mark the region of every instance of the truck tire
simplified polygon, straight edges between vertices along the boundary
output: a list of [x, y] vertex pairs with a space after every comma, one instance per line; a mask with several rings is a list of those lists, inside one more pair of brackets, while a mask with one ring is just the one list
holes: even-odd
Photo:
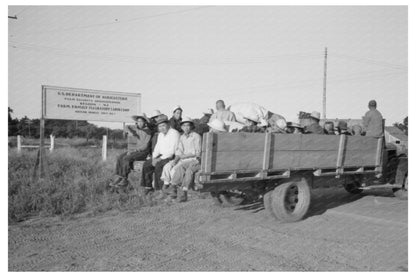
[[277, 219], [273, 211], [272, 206], [272, 195], [273, 191], [270, 191], [263, 195], [263, 201], [264, 207], [266, 211], [272, 218]]
[[306, 214], [309, 208], [311, 197], [310, 188], [305, 179], [303, 177], [301, 181], [293, 182], [288, 182], [278, 186], [274, 190], [272, 194], [272, 199], [271, 204], [273, 212], [277, 219], [282, 222], [295, 222], [301, 220]]

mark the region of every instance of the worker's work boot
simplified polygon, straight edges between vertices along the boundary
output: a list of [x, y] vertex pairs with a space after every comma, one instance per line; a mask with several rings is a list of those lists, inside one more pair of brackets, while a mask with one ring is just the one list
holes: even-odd
[[179, 199], [179, 202], [186, 202], [187, 200], [187, 191], [183, 191], [183, 192]]
[[164, 184], [162, 188], [162, 190], [165, 194], [169, 194], [169, 190], [170, 184]]
[[153, 187], [145, 187], [144, 193], [145, 195], [146, 196], [153, 193], [154, 191]]

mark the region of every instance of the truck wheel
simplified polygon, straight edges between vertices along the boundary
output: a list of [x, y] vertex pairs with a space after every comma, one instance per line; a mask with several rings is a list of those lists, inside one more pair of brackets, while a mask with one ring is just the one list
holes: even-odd
[[272, 194], [272, 199], [271, 204], [273, 212], [277, 219], [283, 222], [295, 222], [300, 220], [304, 217], [307, 212], [309, 208], [311, 195], [310, 192], [310, 188], [305, 179], [300, 180], [302, 181], [296, 182], [291, 182], [285, 183], [276, 187]]

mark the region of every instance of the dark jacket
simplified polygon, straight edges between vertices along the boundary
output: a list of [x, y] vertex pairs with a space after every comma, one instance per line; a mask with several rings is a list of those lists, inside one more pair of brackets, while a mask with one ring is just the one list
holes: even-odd
[[305, 133], [314, 134], [324, 134], [324, 130], [323, 129], [318, 123], [315, 122], [305, 127]]
[[181, 124], [180, 124], [182, 119], [179, 119], [179, 120], [173, 117], [171, 117], [169, 121], [170, 126], [175, 129], [180, 133], [184, 133], [183, 132], [181, 128]]

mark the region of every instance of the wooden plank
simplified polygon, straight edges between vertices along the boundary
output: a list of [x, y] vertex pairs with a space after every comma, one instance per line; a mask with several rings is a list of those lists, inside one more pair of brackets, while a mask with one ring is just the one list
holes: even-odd
[[264, 134], [258, 133], [249, 133], [242, 132], [238, 133], [220, 133], [216, 134], [217, 136], [217, 151], [221, 152], [224, 151], [230, 152], [239, 151], [263, 151], [264, 147]]
[[262, 169], [264, 170], [268, 170], [269, 168], [270, 161], [271, 145], [272, 134], [270, 133], [266, 133], [265, 137], [264, 146], [263, 163]]
[[205, 171], [203, 172], [211, 172], [212, 170], [212, 159], [214, 139], [214, 135], [216, 135], [212, 132], [208, 132], [210, 133], [207, 133], [206, 145], [205, 152], [205, 161], [204, 159], [205, 167]]
[[338, 150], [336, 166], [337, 168], [341, 168], [343, 164], [344, 156], [346, 140], [346, 135], [344, 134], [339, 136], [339, 146]]
[[209, 133], [204, 133], [202, 137], [202, 141], [201, 154], [201, 172], [205, 172], [205, 168], [206, 150], [206, 142], [208, 134]]

